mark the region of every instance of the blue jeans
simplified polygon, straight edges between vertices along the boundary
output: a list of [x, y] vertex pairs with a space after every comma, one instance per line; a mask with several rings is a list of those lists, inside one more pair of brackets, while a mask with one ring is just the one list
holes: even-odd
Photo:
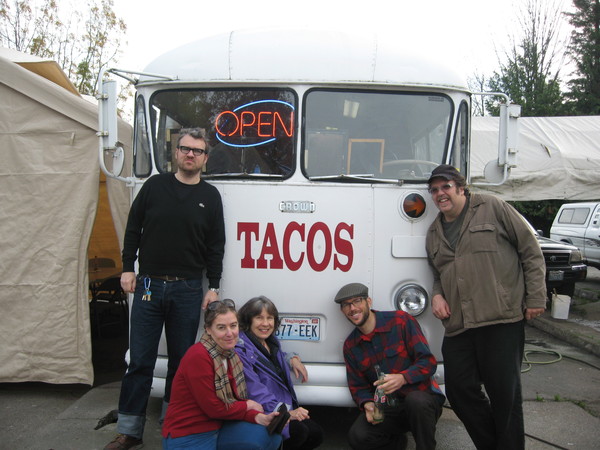
[[182, 450], [186, 449], [203, 450], [275, 450], [279, 448], [283, 437], [279, 434], [269, 435], [264, 426], [242, 421], [224, 421], [221, 429], [219, 430], [185, 436], [177, 438], [163, 438], [163, 450]]
[[279, 434], [268, 435], [267, 428], [261, 425], [242, 421], [225, 421], [219, 432], [217, 446], [217, 450], [274, 450], [278, 449], [282, 441], [282, 436]]
[[219, 430], [212, 431], [185, 436], [177, 438], [163, 438], [162, 442], [163, 450], [180, 450], [184, 449], [199, 450], [216, 450], [217, 446], [217, 441]]
[[151, 389], [154, 369], [163, 325], [165, 329], [168, 357], [168, 368], [165, 389], [164, 401], [169, 403], [172, 381], [181, 359], [189, 347], [194, 344], [199, 326], [203, 293], [201, 280], [186, 280], [169, 282], [159, 279], [151, 279], [151, 301], [142, 300], [142, 296], [145, 292], [144, 285], [144, 277], [138, 277], [131, 313], [130, 328], [130, 362], [122, 383], [119, 402], [118, 432], [139, 438], [143, 435], [146, 409]]

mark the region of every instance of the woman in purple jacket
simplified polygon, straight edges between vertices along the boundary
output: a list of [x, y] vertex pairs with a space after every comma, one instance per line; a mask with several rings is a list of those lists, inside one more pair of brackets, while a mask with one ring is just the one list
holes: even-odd
[[309, 411], [299, 406], [290, 375], [290, 367], [293, 369], [295, 376], [305, 382], [308, 377], [306, 369], [297, 354], [287, 355], [281, 349], [280, 343], [274, 334], [280, 323], [278, 311], [273, 302], [264, 296], [251, 298], [238, 312], [238, 317], [240, 329], [239, 340], [235, 348], [243, 363], [243, 367], [249, 398], [261, 404], [265, 411], [274, 411], [279, 403], [285, 403], [290, 413], [290, 422], [283, 430], [284, 449], [300, 449], [307, 450], [316, 448], [323, 442], [323, 429], [309, 417]]

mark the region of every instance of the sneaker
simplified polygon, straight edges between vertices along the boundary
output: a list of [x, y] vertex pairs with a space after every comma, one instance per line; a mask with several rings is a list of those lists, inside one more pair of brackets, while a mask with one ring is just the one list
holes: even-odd
[[132, 449], [134, 450], [143, 448], [143, 443], [142, 439], [138, 439], [128, 435], [122, 434], [118, 434], [113, 441], [104, 447], [104, 450], [126, 450]]

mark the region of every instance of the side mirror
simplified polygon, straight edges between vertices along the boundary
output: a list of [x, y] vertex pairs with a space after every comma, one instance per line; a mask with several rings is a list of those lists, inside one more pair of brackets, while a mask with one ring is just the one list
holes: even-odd
[[[99, 157], [100, 167], [106, 175], [113, 177], [119, 177], [124, 167], [125, 153], [118, 139], [117, 97], [117, 82], [112, 80], [104, 80], [100, 79], [100, 94], [96, 97], [99, 101], [99, 130], [97, 134], [100, 139]], [[107, 155], [111, 155], [109, 167], [107, 167], [106, 160]]]
[[472, 94], [477, 95], [496, 96], [504, 98], [504, 102], [499, 105], [500, 109], [498, 140], [498, 155], [497, 159], [492, 160], [487, 163], [484, 168], [484, 176], [487, 181], [486, 183], [475, 183], [476, 186], [484, 186], [501, 185], [509, 178], [511, 168], [517, 167], [517, 161], [518, 121], [521, 111], [521, 105], [509, 104], [509, 99], [505, 94], [499, 93], [486, 93], [481, 92]]

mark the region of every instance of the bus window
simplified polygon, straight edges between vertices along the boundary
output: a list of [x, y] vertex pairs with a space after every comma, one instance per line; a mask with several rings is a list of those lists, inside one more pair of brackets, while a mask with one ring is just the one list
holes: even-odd
[[135, 113], [136, 121], [135, 119], [134, 140], [134, 172], [137, 177], [146, 177], [150, 175], [152, 168], [150, 151], [148, 130], [145, 118], [144, 98], [141, 95], [136, 98]]
[[207, 175], [217, 176], [246, 175], [284, 178], [291, 175], [293, 170], [296, 133], [295, 95], [292, 91], [283, 89], [217, 89], [213, 90], [187, 89], [162, 91], [155, 94], [151, 99], [152, 130], [155, 148], [155, 164], [160, 172], [175, 172], [174, 151], [181, 128], [205, 128], [209, 141], [209, 158], [206, 169]]
[[456, 129], [451, 152], [451, 159], [450, 164], [459, 169], [463, 174], [467, 174], [467, 163], [469, 156], [469, 141], [468, 137], [469, 121], [469, 114], [467, 102], [462, 102], [460, 107]]
[[374, 92], [313, 89], [306, 95], [304, 116], [306, 125], [304, 138], [303, 169], [306, 176], [313, 178], [351, 175], [398, 180], [427, 180], [432, 170], [443, 161], [453, 111], [450, 99], [443, 95], [380, 91]]

